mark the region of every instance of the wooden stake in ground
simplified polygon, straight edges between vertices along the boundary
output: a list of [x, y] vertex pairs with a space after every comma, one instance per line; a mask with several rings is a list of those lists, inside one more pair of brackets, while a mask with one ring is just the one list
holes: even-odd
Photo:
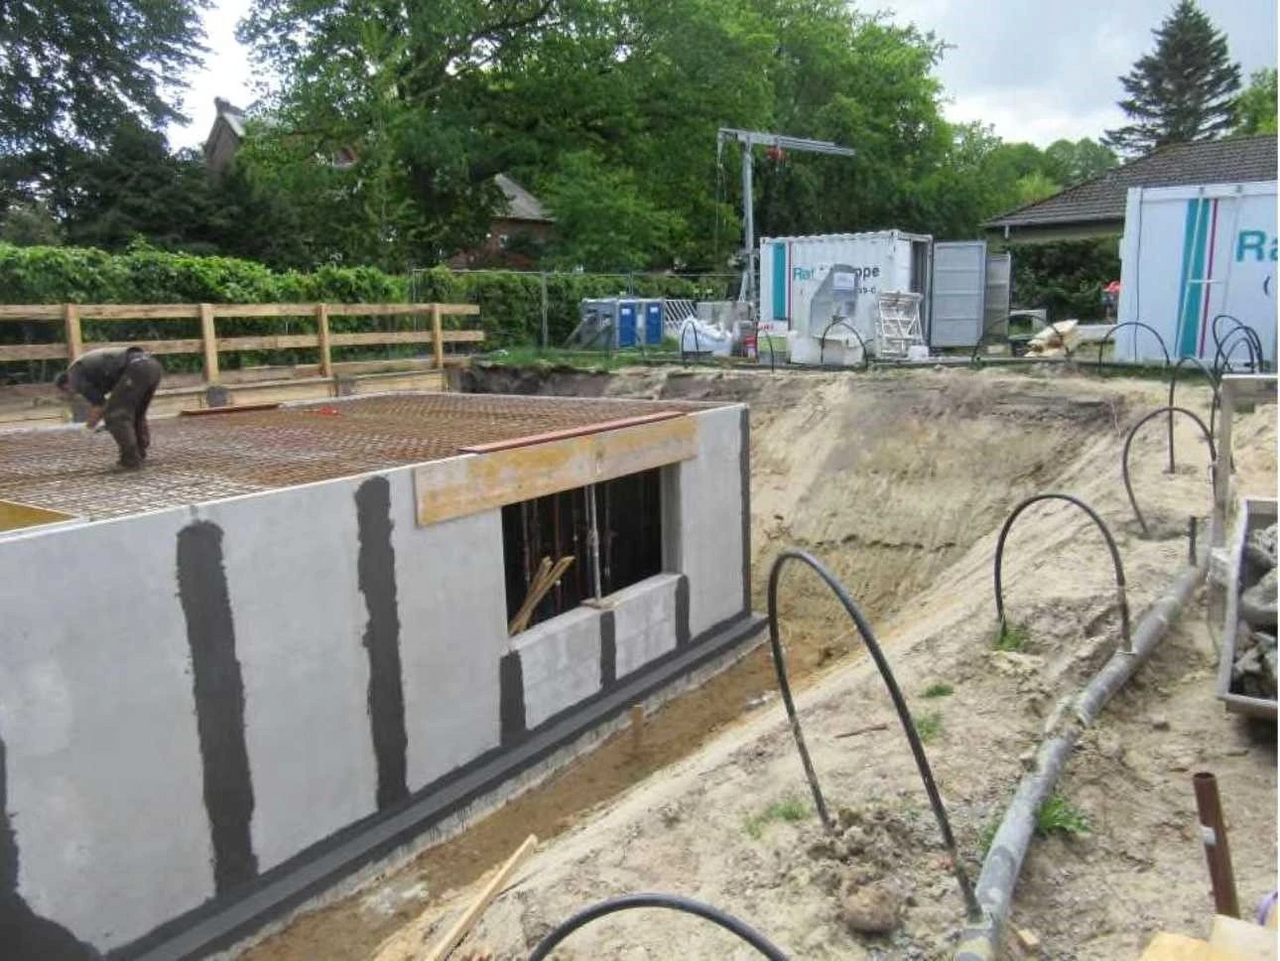
[[447, 932], [425, 955], [421, 953], [422, 938], [429, 927], [428, 916], [431, 910], [425, 911], [416, 919], [400, 929], [383, 942], [373, 957], [375, 961], [442, 961], [460, 943], [505, 885], [518, 867], [533, 851], [537, 843], [537, 836], [529, 835], [523, 843], [499, 869], [466, 910]]

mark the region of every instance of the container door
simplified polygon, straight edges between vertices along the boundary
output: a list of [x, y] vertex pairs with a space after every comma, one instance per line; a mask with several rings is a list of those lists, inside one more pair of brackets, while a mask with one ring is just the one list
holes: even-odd
[[1010, 252], [988, 254], [986, 262], [986, 275], [983, 330], [993, 334], [998, 333], [1007, 337], [1008, 329], [1008, 318], [1011, 305], [1012, 265], [1012, 256]]
[[633, 301], [620, 302], [618, 308], [618, 319], [616, 347], [621, 348], [635, 347], [637, 340], [637, 304]]
[[940, 242], [934, 245], [931, 324], [928, 343], [933, 347], [973, 347], [979, 342], [983, 325], [986, 278], [987, 248], [985, 241]]
[[661, 299], [647, 302], [645, 306], [644, 337], [644, 343], [650, 346], [659, 346], [663, 340], [664, 317], [664, 303]]

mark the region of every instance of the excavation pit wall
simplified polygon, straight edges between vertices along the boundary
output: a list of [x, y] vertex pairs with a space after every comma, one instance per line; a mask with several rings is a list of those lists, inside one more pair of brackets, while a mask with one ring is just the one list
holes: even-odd
[[759, 627], [749, 608], [748, 454], [745, 407], [698, 405], [684, 414], [695, 423], [696, 455], [662, 467], [664, 572], [508, 638], [501, 509], [491, 508], [420, 527], [414, 465], [8, 537], [0, 543], [0, 579], [7, 593], [0, 663], [0, 882], [0, 927], [18, 931], [19, 944], [88, 945], [120, 957], [182, 957], [225, 943], [317, 891], [552, 757], [637, 699], [741, 646]]

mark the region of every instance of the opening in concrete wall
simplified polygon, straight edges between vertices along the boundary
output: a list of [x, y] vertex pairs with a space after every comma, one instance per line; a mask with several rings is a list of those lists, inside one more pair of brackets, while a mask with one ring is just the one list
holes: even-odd
[[[595, 594], [590, 553], [588, 489], [583, 487], [506, 506], [502, 510], [507, 616], [512, 619], [525, 601], [543, 558], [549, 558], [552, 564], [564, 557], [574, 558], [557, 586], [551, 589], [535, 610], [529, 624], [536, 624], [570, 610]], [[595, 485], [600, 557], [600, 594], [607, 595], [662, 572], [661, 469], [652, 469]]]

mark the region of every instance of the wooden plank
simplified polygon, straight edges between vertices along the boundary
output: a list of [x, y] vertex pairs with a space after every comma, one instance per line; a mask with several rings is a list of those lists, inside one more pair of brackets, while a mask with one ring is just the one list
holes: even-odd
[[320, 305], [316, 303], [257, 303], [253, 304], [214, 304], [215, 315], [220, 318], [264, 318], [313, 316]]
[[[417, 314], [428, 314], [434, 305], [427, 303], [415, 303], [413, 304], [330, 304], [329, 311], [331, 316], [393, 316]], [[480, 311], [479, 305], [469, 304], [438, 304], [441, 314], [448, 316], [461, 316], [478, 315]]]
[[220, 380], [218, 354], [219, 349], [212, 305], [207, 303], [199, 304], [202, 336], [203, 368], [204, 380], [206, 384], [218, 384]]
[[316, 347], [318, 343], [317, 333], [291, 335], [271, 335], [219, 338], [218, 343], [218, 351], [261, 350], [273, 350]]
[[5, 304], [0, 306], [0, 321], [28, 321], [35, 320], [54, 321], [62, 319], [64, 315], [64, 305], [13, 305]]
[[69, 361], [75, 361], [84, 351], [82, 343], [82, 335], [79, 311], [77, 305], [71, 304], [65, 304], [63, 313], [64, 323], [64, 340]]
[[331, 346], [328, 307], [322, 303], [316, 306], [316, 316], [318, 340], [320, 354], [319, 363], [321, 375], [327, 377], [333, 377], [333, 366], [331, 352]]
[[679, 411], [660, 411], [653, 413], [603, 422], [593, 425], [566, 429], [459, 448], [462, 453], [486, 453], [585, 435], [606, 430], [612, 430], [671, 419], [685, 415]]
[[65, 359], [68, 355], [68, 349], [65, 343], [59, 342], [48, 344], [8, 345], [0, 346], [0, 361], [16, 361], [54, 359]]
[[351, 393], [358, 395], [394, 391], [439, 391], [444, 389], [444, 378], [442, 373], [433, 369], [426, 370], [372, 374], [354, 378], [350, 383]]
[[428, 525], [666, 465], [697, 456], [697, 423], [689, 416], [675, 418], [481, 454], [465, 454], [460, 457], [418, 465], [414, 471], [417, 524]]
[[87, 320], [181, 319], [200, 319], [200, 304], [151, 304], [149, 305], [80, 305], [79, 309], [81, 318]]
[[1273, 929], [1239, 919], [1222, 915], [1215, 915], [1209, 940], [1210, 947], [1226, 952], [1231, 957], [1254, 959], [1258, 961], [1274, 961], [1277, 957], [1277, 943], [1275, 933]]
[[420, 956], [425, 961], [443, 961], [465, 937], [479, 918], [506, 885], [517, 868], [536, 849], [537, 837], [531, 834], [498, 870], [458, 919], [425, 956], [421, 954], [425, 939], [430, 929], [434, 907], [429, 908], [382, 943], [374, 954], [374, 961], [416, 961]]
[[[434, 341], [434, 332], [429, 330], [412, 331], [369, 332], [361, 333], [337, 333], [331, 335], [331, 343], [336, 346], [403, 344], [428, 343]], [[484, 331], [462, 330], [442, 331], [442, 339], [446, 342], [480, 342], [484, 340]]]
[[442, 330], [442, 317], [439, 304], [435, 304], [432, 308], [431, 316], [433, 339], [433, 353], [437, 368], [442, 368], [444, 357]]

